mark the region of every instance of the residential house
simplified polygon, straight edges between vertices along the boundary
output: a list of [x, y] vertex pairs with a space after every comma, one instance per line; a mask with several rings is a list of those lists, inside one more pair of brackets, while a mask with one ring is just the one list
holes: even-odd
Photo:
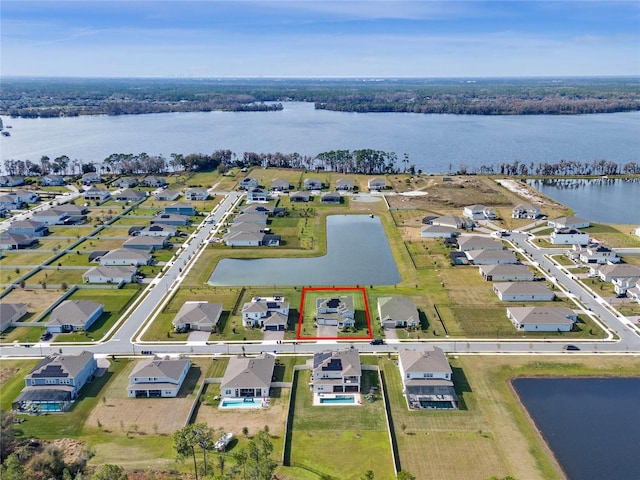
[[353, 296], [344, 296], [325, 298], [318, 298], [316, 302], [316, 325], [336, 326], [341, 329], [355, 327], [355, 314]]
[[48, 226], [55, 225], [63, 225], [68, 223], [69, 218], [68, 214], [64, 211], [60, 209], [56, 208], [51, 208], [46, 210], [33, 213], [31, 220], [35, 222], [41, 223]]
[[617, 278], [612, 281], [614, 288], [615, 293], [618, 297], [627, 296], [629, 290], [635, 288], [639, 279], [638, 277], [628, 277], [626, 278]]
[[38, 238], [26, 235], [18, 234], [0, 233], [0, 250], [16, 250], [20, 249], [29, 248], [38, 244]]
[[244, 190], [248, 190], [252, 188], [256, 188], [259, 187], [259, 181], [255, 179], [250, 177], [246, 177], [239, 181], [239, 188]]
[[323, 187], [323, 183], [321, 179], [315, 178], [306, 178], [303, 183], [304, 183], [304, 189], [307, 190], [321, 190]]
[[501, 301], [519, 301], [523, 302], [534, 301], [553, 301], [555, 297], [555, 293], [547, 287], [544, 282], [498, 282], [493, 284], [493, 291], [497, 294]]
[[25, 180], [23, 176], [14, 176], [11, 175], [7, 176], [0, 176], [0, 187], [13, 187], [23, 185]]
[[129, 377], [129, 383], [127, 390], [129, 398], [167, 398], [176, 397], [189, 371], [191, 364], [189, 358], [159, 358], [156, 357], [139, 361], [133, 369]]
[[271, 215], [275, 215], [279, 211], [283, 209], [277, 209], [268, 205], [261, 205], [251, 204], [253, 205], [248, 205], [241, 209], [242, 213], [251, 214], [259, 214], [268, 216]]
[[212, 303], [205, 301], [187, 301], [182, 306], [176, 315], [172, 322], [173, 328], [177, 331], [202, 331], [211, 332], [215, 330], [219, 321], [223, 307], [222, 303]]
[[237, 356], [230, 358], [224, 375], [220, 384], [220, 394], [222, 398], [260, 398], [265, 399], [269, 397], [270, 393], [270, 389], [275, 363], [275, 356], [268, 353], [263, 353], [256, 357]]
[[495, 210], [489, 207], [482, 205], [477, 204], [464, 207], [463, 212], [463, 216], [472, 220], [487, 220], [485, 219], [493, 220], [497, 218], [496, 215]]
[[123, 244], [123, 248], [141, 250], [146, 252], [161, 249], [167, 247], [168, 241], [167, 236], [135, 236], [126, 240]]
[[18, 322], [23, 316], [27, 314], [28, 305], [24, 303], [9, 303], [5, 301], [0, 301], [0, 332], [2, 332], [8, 328], [12, 322]]
[[83, 197], [85, 201], [91, 201], [102, 202], [108, 200], [111, 196], [108, 190], [102, 189], [93, 186], [84, 192]]
[[77, 398], [82, 387], [90, 380], [97, 369], [97, 362], [91, 352], [84, 351], [76, 355], [66, 354], [52, 354], [46, 357], [37, 364], [25, 378], [25, 387], [11, 405], [16, 412], [33, 413], [44, 413], [63, 412], [67, 410]]
[[574, 245], [573, 250], [570, 254], [570, 258], [578, 258], [581, 263], [588, 264], [597, 264], [601, 265], [608, 264], [620, 263], [621, 261], [620, 257], [608, 246], [597, 243], [590, 243], [585, 247]]
[[294, 192], [289, 195], [290, 202], [309, 202], [311, 199], [311, 195], [307, 192], [301, 192], [297, 191], [299, 192]]
[[511, 250], [490, 250], [469, 250], [464, 252], [469, 262], [475, 265], [496, 265], [515, 264], [519, 263], [519, 260]]
[[138, 185], [138, 181], [137, 178], [133, 177], [122, 177], [113, 182], [114, 185], [120, 188], [132, 188]]
[[589, 243], [589, 234], [573, 228], [556, 228], [550, 235], [550, 240], [553, 245], [585, 245]]
[[47, 332], [54, 333], [65, 333], [75, 331], [86, 331], [102, 314], [104, 310], [103, 305], [89, 300], [65, 300], [52, 310], [45, 327]]
[[5, 213], [11, 210], [18, 209], [22, 207], [22, 202], [19, 202], [16, 196], [11, 194], [4, 194], [0, 193], [0, 209]]
[[146, 252], [128, 248], [121, 248], [107, 252], [99, 258], [99, 263], [103, 266], [140, 266], [149, 264], [152, 258], [150, 254]]
[[420, 323], [419, 314], [415, 305], [411, 300], [400, 297], [382, 297], [377, 300], [378, 316], [383, 328], [396, 328], [400, 327], [404, 328], [408, 327], [413, 328], [417, 327]]
[[64, 180], [63, 176], [59, 175], [49, 174], [41, 177], [39, 183], [43, 186], [62, 186], [66, 184], [65, 180]]
[[629, 287], [627, 290], [626, 295], [633, 300], [634, 300], [638, 303], [640, 303], [640, 279], [637, 279], [635, 285], [636, 286]]
[[438, 346], [427, 345], [419, 350], [401, 349], [398, 355], [398, 364], [403, 386], [403, 393], [410, 409], [446, 409], [457, 408], [457, 397], [452, 379], [452, 370], [445, 354]]
[[159, 188], [164, 187], [167, 185], [166, 179], [162, 177], [154, 176], [147, 176], [139, 183], [143, 186], [155, 188]]
[[102, 182], [102, 178], [100, 174], [96, 172], [89, 172], [82, 175], [82, 184], [85, 185], [91, 185], [93, 184]]
[[279, 296], [273, 297], [253, 297], [250, 302], [245, 303], [242, 308], [242, 322], [245, 327], [257, 328], [258, 327], [268, 331], [269, 330], [281, 331], [286, 329], [290, 306], [289, 302], [283, 297]]
[[31, 204], [39, 202], [40, 198], [39, 198], [38, 194], [32, 191], [19, 189], [6, 194], [14, 198], [14, 203], [19, 206], [23, 203]]
[[354, 189], [355, 188], [355, 184], [352, 180], [345, 178], [341, 178], [337, 180], [336, 179], [335, 186], [336, 190], [341, 191], [349, 191]]
[[225, 234], [222, 238], [223, 242], [228, 246], [233, 247], [238, 247], [247, 246], [254, 247], [261, 246], [265, 236], [265, 234], [260, 232], [246, 231], [235, 231]]
[[340, 204], [342, 200], [342, 199], [341, 195], [337, 192], [326, 192], [322, 194], [321, 195], [321, 203], [326, 204]]
[[573, 326], [577, 320], [577, 314], [571, 309], [564, 307], [509, 307], [507, 310], [507, 316], [509, 319], [519, 331], [532, 332], [567, 332], [572, 330]]
[[181, 196], [181, 192], [173, 190], [163, 189], [164, 190], [157, 191], [153, 193], [155, 199], [159, 201], [173, 201]]
[[115, 200], [120, 202], [124, 201], [125, 202], [137, 202], [145, 199], [147, 195], [146, 192], [138, 190], [130, 189], [127, 188], [116, 194]]
[[228, 229], [227, 234], [234, 234], [239, 232], [256, 233], [265, 233], [265, 230], [269, 230], [266, 226], [255, 223], [242, 222], [240, 223], [233, 223]]
[[189, 203], [183, 202], [177, 202], [172, 204], [165, 207], [164, 212], [165, 214], [169, 214], [189, 216], [196, 216], [197, 212], [195, 207]]
[[482, 265], [478, 268], [480, 273], [486, 281], [503, 282], [530, 281], [534, 281], [534, 274], [526, 265], [516, 264], [494, 264], [492, 265]]
[[205, 188], [201, 188], [190, 188], [186, 190], [185, 195], [185, 199], [189, 201], [203, 201], [209, 199], [209, 191]]
[[463, 219], [463, 218], [451, 215], [443, 215], [445, 216], [436, 217], [430, 220], [429, 224], [433, 225], [450, 227], [456, 229], [469, 228], [474, 226], [473, 221]]
[[475, 235], [469, 236], [460, 236], [458, 239], [459, 251], [484, 250], [503, 250], [505, 245], [501, 242], [488, 237], [484, 237]]
[[528, 204], [520, 204], [513, 208], [512, 213], [512, 218], [517, 219], [536, 219], [541, 215], [540, 208], [534, 205], [526, 203]]
[[288, 191], [290, 188], [290, 184], [289, 180], [281, 178], [274, 178], [271, 183], [271, 189], [275, 191]]
[[82, 275], [83, 283], [96, 284], [110, 284], [131, 283], [137, 271], [137, 268], [133, 266], [99, 266], [91, 268]]
[[269, 200], [268, 192], [261, 188], [257, 187], [255, 188], [250, 188], [247, 192], [247, 201], [252, 202], [265, 202]]
[[368, 180], [367, 185], [368, 183], [368, 189], [371, 191], [380, 191], [385, 189], [386, 187], [386, 181], [384, 178], [376, 177]]
[[360, 392], [360, 388], [362, 375], [362, 371], [359, 354], [357, 349], [348, 349], [346, 350], [321, 352], [315, 353], [312, 360], [311, 387], [314, 394], [335, 393]]
[[188, 225], [190, 222], [190, 218], [185, 215], [172, 214], [168, 213], [162, 213], [164, 214], [159, 214], [151, 218], [150, 224], [164, 224], [168, 225], [181, 226]]
[[455, 236], [456, 229], [453, 227], [444, 226], [436, 225], [427, 225], [421, 228], [421, 238], [450, 238]]
[[266, 216], [262, 214], [247, 214], [243, 213], [236, 216], [233, 220], [233, 224], [248, 223], [252, 223], [260, 225], [266, 225], [268, 220]]
[[12, 222], [7, 230], [7, 233], [12, 234], [23, 235], [31, 237], [42, 237], [47, 235], [50, 233], [48, 228], [46, 224], [39, 222], [31, 220], [24, 220], [22, 221], [18, 221]]
[[595, 266], [591, 267], [591, 274], [597, 274], [603, 282], [612, 282], [617, 279], [622, 278], [640, 278], [640, 266], [625, 264], [618, 264], [616, 265], [606, 265], [598, 267]]
[[168, 237], [175, 236], [177, 232], [177, 228], [172, 225], [156, 224], [140, 228], [136, 233], [139, 236], [147, 236], [164, 237]]
[[584, 219], [574, 216], [564, 216], [548, 221], [548, 225], [555, 228], [570, 228], [577, 229], [586, 228], [590, 226], [590, 222], [588, 220]]
[[76, 205], [72, 203], [67, 203], [63, 204], [57, 206], [56, 209], [65, 213], [71, 217], [77, 217], [87, 215], [89, 210], [86, 206]]

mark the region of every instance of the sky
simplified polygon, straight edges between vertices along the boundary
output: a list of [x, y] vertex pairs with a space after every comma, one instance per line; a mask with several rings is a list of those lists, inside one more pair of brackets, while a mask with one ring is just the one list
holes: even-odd
[[498, 77], [640, 75], [640, 1], [455, 1], [305, 1], [230, 1], [95, 0], [67, 1], [1, 0], [0, 5], [0, 76], [127, 77]]

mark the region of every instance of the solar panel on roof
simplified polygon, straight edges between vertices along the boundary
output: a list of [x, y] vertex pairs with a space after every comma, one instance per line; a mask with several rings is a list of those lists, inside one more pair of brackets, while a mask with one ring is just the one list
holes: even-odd
[[342, 369], [342, 364], [340, 359], [331, 359], [328, 364], [324, 367], [321, 369], [324, 371], [341, 371]]
[[274, 302], [267, 302], [267, 307], [270, 309], [274, 309], [279, 307], [278, 303]]
[[32, 374], [32, 377], [37, 378], [45, 378], [64, 377], [68, 377], [68, 373], [64, 371], [60, 365], [49, 365], [39, 372]]

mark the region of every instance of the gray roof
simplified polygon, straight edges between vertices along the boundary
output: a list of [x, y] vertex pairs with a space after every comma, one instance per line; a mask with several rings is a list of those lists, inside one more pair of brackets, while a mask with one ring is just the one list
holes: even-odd
[[326, 192], [321, 194], [321, 199], [325, 200], [328, 199], [336, 199], [340, 200], [342, 198], [341, 197], [340, 193], [336, 192]]
[[0, 324], [6, 323], [16, 315], [16, 313], [24, 309], [27, 305], [23, 303], [8, 303], [0, 300]]
[[475, 261], [484, 260], [516, 260], [516, 256], [512, 251], [508, 250], [491, 250], [475, 249], [473, 250], [468, 250], [464, 252], [469, 260]]
[[271, 183], [272, 187], [282, 187], [289, 188], [290, 184], [289, 180], [281, 178], [274, 178]]
[[65, 325], [84, 326], [89, 318], [98, 310], [102, 309], [104, 305], [88, 300], [65, 300], [52, 310], [46, 325]]
[[243, 223], [254, 223], [264, 225], [267, 223], [267, 218], [264, 214], [254, 213], [256, 214], [248, 213], [243, 213], [236, 216], [233, 221], [234, 224]]
[[576, 316], [574, 311], [565, 307], [509, 307], [507, 310], [517, 323], [524, 325], [525, 324], [574, 324]]
[[258, 233], [265, 229], [265, 225], [261, 225], [256, 223], [244, 222], [239, 222], [241, 223], [236, 223], [229, 227], [228, 232], [229, 233], [245, 232], [249, 232]]
[[132, 246], [135, 247], [143, 246], [156, 247], [163, 247], [167, 241], [167, 237], [163, 236], [144, 236], [135, 236], [128, 239], [123, 243], [123, 247], [127, 248]]
[[25, 220], [21, 221], [16, 221], [12, 223], [11, 224], [9, 228], [32, 228], [45, 227], [45, 224], [41, 222], [30, 220]]
[[452, 226], [456, 228], [461, 228], [467, 225], [467, 221], [460, 217], [452, 215], [444, 215], [434, 218], [430, 222], [435, 225], [439, 225]]
[[427, 372], [442, 373], [453, 373], [445, 354], [440, 348], [431, 345], [427, 345], [421, 350], [410, 350], [404, 349], [399, 352], [399, 358], [405, 372], [420, 373]]
[[598, 271], [606, 276], [636, 277], [640, 276], [640, 266], [624, 264], [618, 264], [616, 265], [606, 265], [599, 268]]
[[64, 354], [53, 354], [46, 357], [37, 364], [25, 378], [34, 378], [51, 377], [56, 378], [65, 377], [69, 377], [73, 378], [85, 368], [88, 363], [94, 361], [93, 353], [87, 351], [83, 351], [78, 355]]
[[388, 319], [397, 320], [402, 320], [419, 322], [419, 314], [414, 302], [408, 299], [400, 297], [382, 297], [378, 299], [378, 308], [381, 316], [380, 320], [384, 321]]
[[87, 207], [77, 205], [73, 204], [63, 204], [56, 207], [57, 210], [64, 212], [68, 214], [83, 214], [87, 212]]
[[114, 250], [110, 251], [106, 254], [101, 257], [101, 261], [113, 259], [134, 259], [136, 260], [141, 259], [148, 260], [151, 256], [146, 252], [138, 250], [126, 248], [121, 248]]
[[123, 190], [115, 196], [117, 197], [115, 198], [136, 199], [141, 199], [146, 197], [146, 193], [142, 191], [127, 188]]
[[239, 356], [230, 358], [228, 365], [221, 383], [221, 390], [228, 388], [256, 388], [269, 389], [274, 369], [275, 357], [267, 353], [262, 353], [258, 358]]
[[341, 178], [335, 181], [337, 187], [338, 186], [352, 186], [354, 185], [354, 181], [350, 179], [345, 178]]
[[288, 316], [278, 312], [270, 312], [267, 317], [263, 318], [263, 323], [265, 326], [272, 325], [286, 325], [288, 320]]
[[91, 268], [81, 276], [86, 277], [95, 276], [114, 277], [129, 278], [133, 276], [136, 272], [138, 268], [131, 266], [97, 266]]
[[442, 233], [451, 233], [455, 232], [455, 228], [451, 226], [435, 225], [428, 225], [421, 228], [422, 233], [423, 232]]
[[138, 362], [129, 376], [129, 380], [138, 377], [163, 378], [168, 378], [177, 382], [182, 374], [186, 365], [190, 365], [190, 360], [185, 358], [173, 359], [166, 359], [152, 358]]
[[533, 277], [533, 273], [526, 265], [518, 264], [496, 264], [494, 265], [483, 265], [479, 267], [480, 271], [486, 275], [518, 275], [529, 274]]
[[258, 232], [239, 231], [236, 231], [225, 234], [223, 237], [224, 242], [255, 241], [261, 242], [264, 238], [265, 234]]
[[544, 282], [528, 282], [497, 282], [493, 284], [494, 288], [504, 294], [539, 294], [550, 293], [551, 291]]
[[172, 323], [175, 325], [188, 323], [191, 324], [216, 324], [218, 321], [222, 312], [223, 305], [220, 303], [211, 303], [204, 301], [200, 302], [185, 302], [176, 315]]
[[150, 223], [161, 223], [169, 221], [170, 222], [177, 222], [175, 221], [185, 222], [189, 221], [189, 216], [178, 214], [173, 214], [161, 213], [151, 218]]
[[460, 249], [471, 250], [479, 250], [488, 248], [499, 249], [503, 248], [502, 242], [497, 241], [491, 238], [474, 235], [469, 236], [462, 236], [458, 238], [458, 242]]
[[313, 371], [331, 370], [340, 369], [342, 376], [361, 376], [362, 372], [359, 354], [357, 349], [346, 349], [348, 350], [332, 351], [315, 353], [313, 359]]

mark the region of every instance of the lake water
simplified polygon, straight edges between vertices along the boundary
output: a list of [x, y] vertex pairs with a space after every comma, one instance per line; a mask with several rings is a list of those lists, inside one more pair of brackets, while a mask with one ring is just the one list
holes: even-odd
[[569, 379], [565, 378], [515, 379], [512, 384], [570, 480], [630, 479], [639, 477], [638, 454], [640, 447], [640, 409], [637, 404], [640, 397], [640, 378]]
[[545, 195], [573, 209], [576, 215], [594, 222], [618, 224], [640, 224], [640, 179], [555, 179], [551, 180], [528, 180], [529, 184]]
[[400, 282], [400, 277], [383, 227], [379, 218], [362, 215], [332, 215], [327, 218], [327, 252], [325, 256], [309, 258], [222, 259], [216, 267], [208, 283], [215, 286], [321, 286], [346, 285], [390, 285]]
[[100, 162], [112, 153], [143, 153], [168, 157], [173, 153], [210, 152], [219, 149], [229, 149], [241, 156], [245, 151], [297, 153], [314, 156], [321, 152], [339, 149], [371, 148], [396, 153], [399, 159], [407, 152], [411, 163], [426, 173], [445, 173], [465, 165], [470, 168], [518, 160], [524, 163], [558, 162], [562, 159], [584, 161], [607, 159], [621, 164], [639, 160], [640, 144], [640, 112], [570, 116], [478, 116], [395, 113], [356, 113], [315, 110], [312, 103], [291, 102], [284, 104], [284, 110], [275, 112], [211, 112], [177, 113], [122, 116], [90, 116], [49, 119], [13, 119], [4, 117], [4, 123], [12, 125], [11, 137], [0, 137], [0, 160], [17, 159], [38, 161], [43, 154], [53, 158], [62, 155], [85, 162]]

